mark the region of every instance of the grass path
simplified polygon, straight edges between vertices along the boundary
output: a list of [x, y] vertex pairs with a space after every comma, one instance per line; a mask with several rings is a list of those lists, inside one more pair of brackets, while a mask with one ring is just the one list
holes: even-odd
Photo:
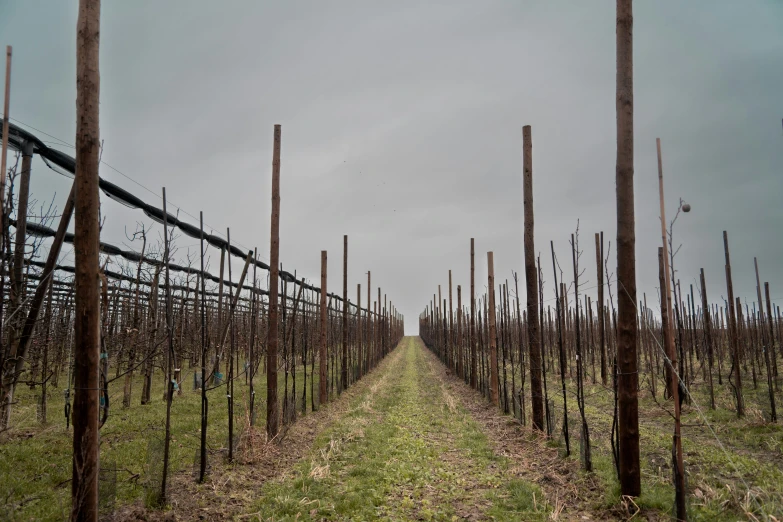
[[541, 520], [549, 514], [540, 489], [512, 475], [508, 460], [495, 454], [484, 434], [470, 416], [442, 385], [420, 343], [408, 336], [392, 355], [385, 372], [366, 392], [354, 398], [347, 413], [317, 437], [311, 454], [279, 480], [266, 483], [258, 492], [258, 499], [246, 518], [258, 520], [362, 520], [375, 519], [400, 520]]

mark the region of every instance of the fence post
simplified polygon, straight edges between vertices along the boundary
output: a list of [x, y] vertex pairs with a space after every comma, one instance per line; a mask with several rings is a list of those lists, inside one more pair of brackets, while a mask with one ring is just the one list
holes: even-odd
[[327, 250], [321, 251], [321, 282], [320, 305], [320, 330], [319, 353], [319, 404], [323, 405], [328, 401], [327, 378], [327, 317], [328, 313], [327, 308]]
[[272, 173], [272, 203], [270, 244], [270, 257], [269, 298], [267, 341], [267, 435], [270, 440], [276, 436], [279, 428], [277, 386], [277, 365], [278, 340], [279, 252], [280, 185], [280, 160], [281, 138], [281, 125], [275, 124], [274, 131]]
[[75, 141], [76, 155], [75, 184], [75, 294], [74, 373], [72, 495], [71, 521], [97, 521], [98, 515], [99, 436], [98, 430], [99, 400], [99, 356], [100, 334], [99, 269], [99, 243], [100, 239], [99, 220], [99, 155], [100, 151], [99, 108], [100, 79], [99, 68], [100, 0], [80, 0], [77, 27], [77, 125]]
[[616, 13], [616, 111], [617, 133], [616, 179], [617, 235], [617, 281], [618, 287], [617, 332], [619, 461], [621, 491], [622, 495], [637, 496], [641, 493], [639, 456], [637, 346], [635, 242], [634, 192], [633, 187], [634, 163], [633, 136], [633, 91], [632, 0], [617, 0]]

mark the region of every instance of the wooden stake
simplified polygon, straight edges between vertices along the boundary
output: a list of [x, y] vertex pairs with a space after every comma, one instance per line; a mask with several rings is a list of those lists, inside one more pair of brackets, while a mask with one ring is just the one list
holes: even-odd
[[462, 300], [461, 285], [457, 285], [457, 343], [456, 355], [457, 359], [457, 373], [460, 378], [464, 379], [464, 372], [462, 350], [463, 343], [462, 320]]
[[633, 131], [633, 29], [632, 0], [616, 0], [616, 54], [617, 63], [616, 86], [617, 147], [616, 170], [617, 226], [617, 273], [618, 295], [617, 335], [618, 391], [618, 405], [621, 494], [638, 497], [641, 492], [639, 454], [638, 401], [636, 293], [634, 190], [633, 183], [634, 168]]
[[99, 249], [100, 236], [99, 223], [99, 161], [100, 147], [99, 114], [100, 85], [99, 66], [100, 0], [80, 0], [77, 27], [77, 105], [75, 147], [76, 151], [75, 170], [75, 280], [74, 375], [72, 497], [71, 520], [75, 522], [98, 521], [99, 434], [98, 429], [99, 401], [99, 352], [100, 340]]
[[[6, 181], [7, 159], [9, 124], [10, 92], [10, 83], [12, 56], [12, 48], [9, 44], [6, 49], [6, 64], [5, 77], [4, 106], [2, 134], [2, 146], [0, 160], [0, 211], [3, 215], [3, 221], [5, 218], [4, 212], [6, 207], [5, 202], [5, 189]], [[5, 223], [3, 222], [0, 227], [0, 244], [4, 245], [3, 236], [5, 229]]]
[[495, 293], [494, 286], [494, 267], [493, 252], [487, 252], [488, 272], [488, 282], [489, 304], [487, 315], [489, 327], [490, 389], [490, 396], [492, 404], [496, 407], [499, 405], [498, 380], [497, 344], [496, 319]]
[[679, 385], [680, 377], [677, 371], [677, 355], [675, 347], [672, 327], [673, 323], [673, 308], [668, 246], [666, 231], [665, 209], [660, 138], [656, 138], [658, 165], [660, 212], [660, 218], [662, 234], [662, 251], [664, 273], [666, 310], [667, 320], [664, 325], [664, 341], [670, 364], [669, 391], [674, 403], [674, 411], [675, 423], [673, 441], [675, 500], [675, 507], [678, 520], [685, 520], [687, 516], [685, 502], [685, 489], [683, 459], [680, 426], [680, 408]]
[[328, 319], [327, 300], [327, 250], [321, 251], [321, 282], [320, 305], [320, 330], [319, 353], [319, 404], [322, 405], [326, 404], [328, 400], [327, 377], [327, 324]]
[[476, 313], [475, 290], [475, 274], [474, 251], [474, 238], [471, 238], [470, 247], [470, 287], [471, 303], [469, 335], [470, 335], [470, 384], [472, 388], [477, 389], [477, 364], [476, 341]]
[[527, 303], [527, 323], [529, 354], [529, 362], [531, 382], [532, 419], [534, 429], [544, 431], [544, 413], [542, 383], [542, 361], [539, 328], [538, 277], [535, 258], [534, 235], [534, 221], [532, 175], [532, 136], [531, 125], [523, 126], [523, 195], [524, 217], [524, 249]]
[[277, 387], [278, 349], [278, 337], [279, 255], [280, 187], [280, 175], [281, 125], [275, 124], [274, 131], [272, 173], [272, 210], [271, 214], [269, 298], [267, 342], [267, 433], [269, 441], [277, 435], [279, 427], [279, 413]]
[[446, 339], [447, 360], [447, 364], [452, 370], [456, 370], [454, 363], [454, 359], [452, 342], [453, 328], [453, 316], [452, 309], [453, 311], [452, 290], [452, 271], [449, 269], [449, 290], [448, 313], [448, 333]]
[[347, 389], [348, 385], [348, 329], [347, 314], [348, 306], [347, 283], [348, 249], [348, 236], [344, 234], [344, 251], [343, 274], [343, 291], [342, 314], [342, 360], [341, 383], [341, 390]]

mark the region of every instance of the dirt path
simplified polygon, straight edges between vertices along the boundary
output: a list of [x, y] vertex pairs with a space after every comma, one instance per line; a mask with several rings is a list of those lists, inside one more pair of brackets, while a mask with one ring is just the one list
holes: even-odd
[[194, 470], [188, 469], [173, 474], [170, 480], [168, 507], [165, 511], [147, 507], [141, 500], [123, 506], [102, 520], [114, 522], [149, 521], [230, 520], [247, 511], [258, 496], [259, 488], [268, 481], [278, 479], [287, 473], [302, 460], [308, 457], [316, 439], [338, 421], [348, 415], [352, 406], [357, 400], [370, 394], [388, 378], [390, 368], [400, 356], [401, 352], [398, 348], [363, 378], [323, 408], [299, 418], [296, 422], [282, 432], [279, 441], [266, 445], [264, 425], [250, 430], [245, 419], [245, 432], [249, 434], [238, 447], [236, 463], [232, 464], [225, 461], [225, 449], [210, 450], [210, 471], [204, 484], [195, 483]]
[[451, 392], [441, 373], [442, 367], [426, 350], [417, 338], [408, 337], [390, 357], [383, 375], [362, 393], [354, 397], [344, 415], [316, 438], [313, 452], [281, 479], [269, 482], [257, 492], [256, 502], [243, 520], [361, 520], [376, 519], [399, 520], [544, 520], [552, 510], [539, 488], [519, 476], [513, 460], [497, 454], [479, 425]]

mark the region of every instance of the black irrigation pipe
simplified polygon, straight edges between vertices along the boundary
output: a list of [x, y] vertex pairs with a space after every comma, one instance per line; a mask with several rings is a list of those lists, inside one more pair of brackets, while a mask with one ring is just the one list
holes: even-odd
[[[149, 217], [162, 225], [166, 220], [168, 225], [176, 227], [191, 238], [200, 239], [202, 233], [200, 229], [173, 216], [156, 207], [145, 202], [136, 196], [103, 178], [99, 178], [99, 188], [110, 198], [130, 208], [140, 209]], [[34, 135], [9, 121], [8, 145], [15, 150], [22, 150], [26, 143], [33, 143], [34, 152], [53, 170], [73, 179], [75, 173], [75, 159], [67, 154], [49, 147]], [[234, 245], [229, 245], [227, 241], [215, 235], [204, 233], [203, 237], [211, 245], [241, 259], [245, 259], [247, 253]], [[101, 251], [111, 255], [120, 255], [134, 261], [142, 260], [140, 255], [134, 252], [126, 251], [101, 242]], [[306, 289], [320, 293], [321, 289], [296, 278], [289, 272], [280, 269], [279, 274], [284, 281], [302, 286]], [[27, 223], [27, 228], [30, 233], [34, 230], [46, 235], [53, 231], [47, 227]], [[255, 266], [268, 271], [270, 266], [258, 259], [254, 259]], [[326, 294], [337, 301], [343, 302], [343, 297], [331, 293]], [[67, 233], [65, 241], [72, 240], [73, 236]], [[160, 265], [161, 261], [153, 260], [151, 264]], [[219, 282], [214, 276], [208, 275], [209, 279]], [[349, 299], [346, 305], [356, 307]]]

